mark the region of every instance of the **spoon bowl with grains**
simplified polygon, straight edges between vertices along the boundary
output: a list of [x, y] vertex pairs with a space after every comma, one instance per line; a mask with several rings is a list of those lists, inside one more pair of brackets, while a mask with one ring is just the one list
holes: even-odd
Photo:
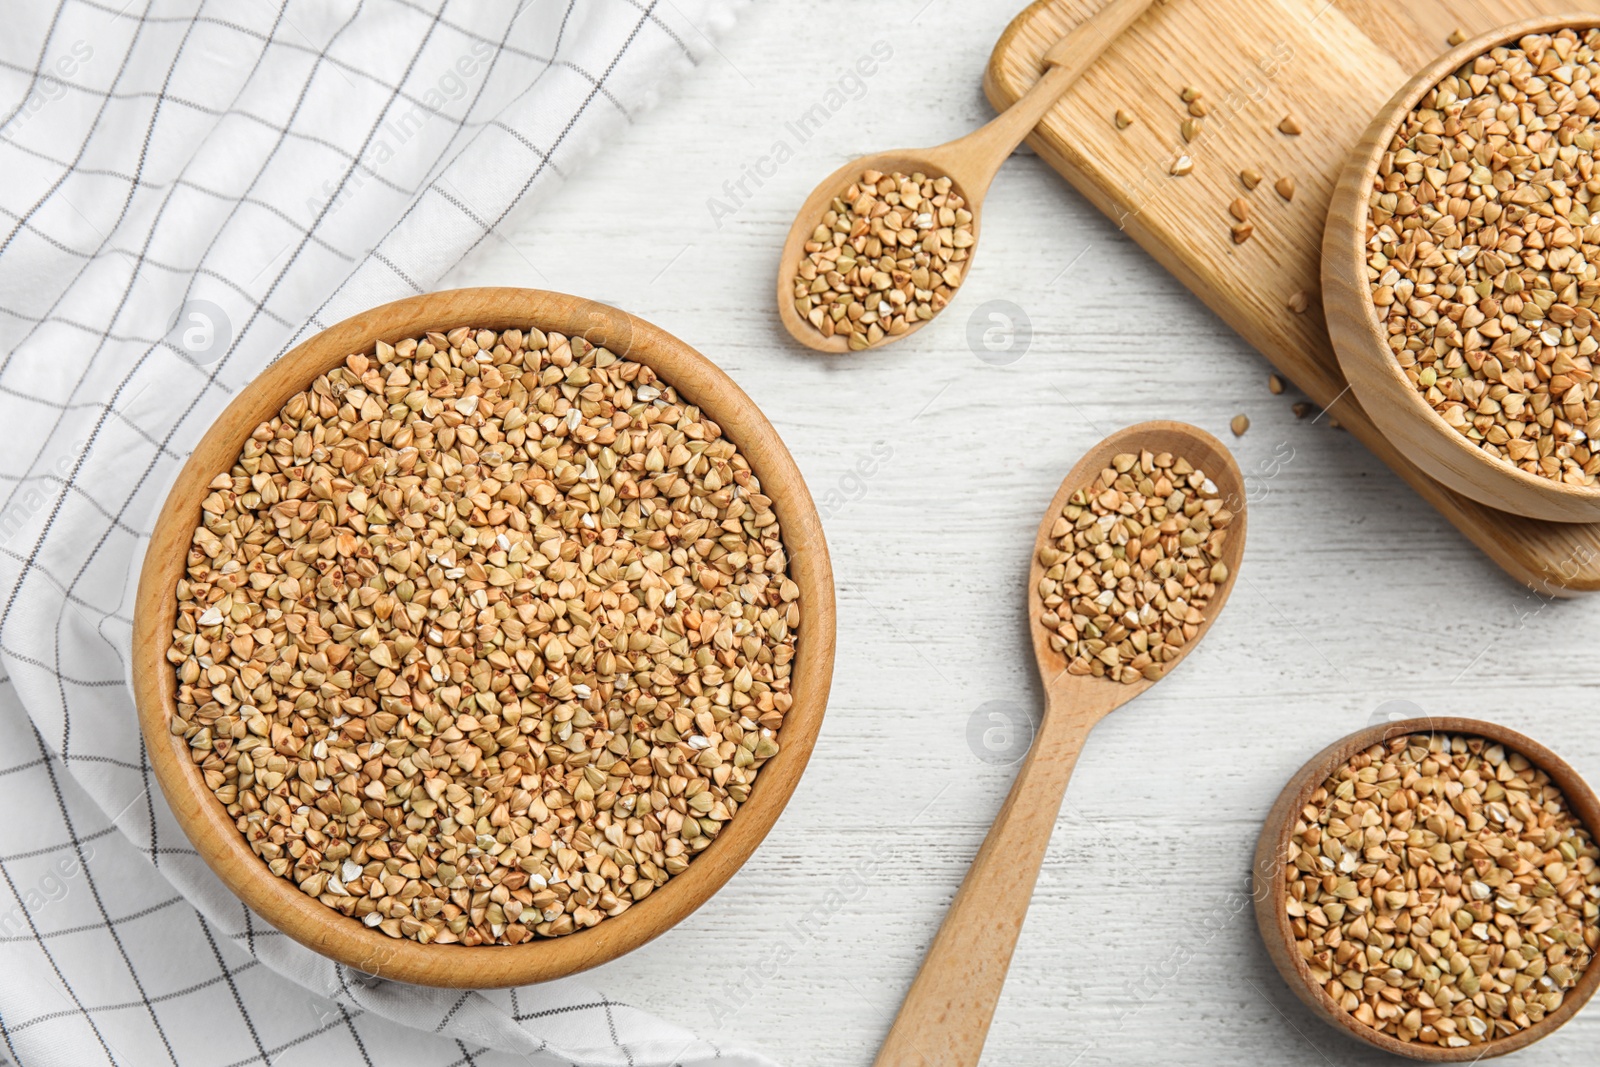
[[135, 620], [135, 694], [150, 764], [182, 828], [214, 871], [250, 908], [300, 943], [363, 972], [414, 984], [474, 988], [550, 980], [607, 961], [661, 933], [708, 899], [753, 851], [786, 803], [810, 754], [825, 706], [834, 649], [832, 580], [819, 520], [793, 460], [756, 406], [711, 362], [654, 326], [594, 302], [528, 289], [475, 289], [424, 295], [374, 309], [316, 335], [251, 381], [201, 440], [170, 493], [145, 556]]
[[916, 1067], [926, 1062], [923, 1049], [941, 1049], [940, 1065], [972, 1067], [977, 1064], [1075, 761], [1095, 723], [1166, 676], [1200, 641], [1226, 602], [1241, 561], [1245, 539], [1244, 482], [1234, 459], [1215, 437], [1183, 423], [1159, 421], [1127, 427], [1096, 445], [1067, 475], [1044, 513], [1034, 545], [1027, 595], [1029, 628], [1046, 698], [1045, 713], [1004, 805], [970, 868], [876, 1059], [877, 1067]]
[[1519, 733], [1488, 722], [1440, 716], [1380, 724], [1343, 738], [1309, 760], [1283, 789], [1261, 829], [1253, 871], [1256, 920], [1269, 954], [1291, 988], [1320, 1018], [1353, 1037], [1389, 1053], [1431, 1062], [1471, 1062], [1513, 1052], [1546, 1036], [1576, 1014], [1600, 986], [1600, 969], [1592, 962], [1600, 941], [1600, 856], [1592, 830], [1600, 824], [1600, 801], [1576, 772], [1555, 754]]
[[1352, 152], [1334, 193], [1323, 243], [1323, 284], [1329, 332], [1345, 377], [1374, 423], [1424, 471], [1455, 491], [1486, 505], [1530, 518], [1576, 522], [1600, 521], [1600, 379], [1594, 359], [1600, 348], [1600, 200], [1600, 19], [1590, 15], [1535, 19], [1506, 27], [1454, 49], [1421, 71], [1387, 103]]
[[1046, 51], [1040, 80], [1008, 109], [972, 134], [937, 147], [877, 153], [848, 162], [818, 184], [799, 210], [780, 256], [776, 295], [780, 320], [797, 342], [821, 353], [843, 353], [879, 347], [914, 333], [944, 309], [965, 278], [978, 239], [981, 202], [998, 168], [1096, 58], [1149, 7], [1153, 0], [1112, 0]]

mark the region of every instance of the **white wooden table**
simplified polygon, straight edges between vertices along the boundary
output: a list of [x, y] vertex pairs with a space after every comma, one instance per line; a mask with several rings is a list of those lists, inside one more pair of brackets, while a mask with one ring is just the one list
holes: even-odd
[[[787, 1064], [868, 1064], [1010, 780], [1011, 771], [969, 744], [969, 725], [996, 710], [1037, 714], [1041, 697], [1024, 634], [1023, 587], [1033, 530], [1058, 481], [1087, 447], [1114, 428], [1155, 417], [1188, 420], [1226, 438], [1260, 483], [1240, 585], [1202, 648], [1173, 677], [1100, 725], [1079, 762], [988, 1043], [985, 1063], [1021, 1067], [1162, 1063], [1360, 1064], [1383, 1060], [1318, 1023], [1286, 989], [1260, 946], [1245, 888], [1258, 823], [1288, 775], [1323, 745], [1366, 724], [1386, 700], [1501, 721], [1542, 740], [1600, 783], [1599, 600], [1547, 604], [1510, 581], [1345, 433], [1290, 413], [1296, 394], [1269, 395], [1266, 362], [1036, 158], [1024, 152], [1004, 168], [987, 199], [981, 255], [942, 322], [883, 353], [830, 359], [803, 352], [782, 333], [772, 306], [776, 255], [794, 210], [816, 180], [863, 151], [943, 142], [990, 118], [978, 77], [1015, 5], [965, 0], [808, 1], [752, 4], [705, 64], [551, 198], [482, 247], [447, 283], [540, 286], [604, 299], [661, 324], [721, 364], [764, 408], [798, 461], [824, 513], [837, 578], [839, 649], [829, 716], [806, 778], [763, 848], [714, 901], [665, 937], [590, 976], [606, 992], [694, 1025], [715, 1040], [759, 1046]], [[1031, 344], [979, 358], [966, 340], [969, 315], [991, 299], [1012, 300], [1032, 322]], [[1516, 1061], [1584, 1063], [1600, 1039], [1599, 1006]], [[880, 40], [893, 56], [801, 140], [793, 127]], [[1242, 411], [1252, 427], [1236, 442], [1226, 427]]]

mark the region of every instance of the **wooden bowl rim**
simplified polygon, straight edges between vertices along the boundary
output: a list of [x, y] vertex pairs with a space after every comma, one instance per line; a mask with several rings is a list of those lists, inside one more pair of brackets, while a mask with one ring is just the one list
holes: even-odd
[[[1383, 369], [1384, 387], [1404, 397], [1404, 404], [1431, 436], [1485, 478], [1510, 484], [1568, 507], [1594, 511], [1587, 519], [1532, 516], [1560, 521], [1590, 521], [1600, 517], [1600, 486], [1582, 487], [1543, 478], [1489, 455], [1448, 426], [1404, 375], [1396, 359], [1383, 342], [1383, 328], [1371, 299], [1371, 284], [1365, 280], [1365, 225], [1369, 214], [1364, 201], [1382, 157], [1402, 121], [1436, 83], [1474, 57], [1530, 34], [1554, 32], [1564, 28], [1600, 28], [1600, 12], [1582, 12], [1525, 19], [1484, 33], [1444, 53], [1411, 77], [1378, 111], [1346, 163], [1339, 187], [1352, 172], [1359, 172], [1357, 188], [1363, 193], [1359, 212], [1348, 213], [1361, 222], [1335, 230], [1340, 211], [1330, 211], [1326, 244], [1351, 267], [1350, 277], [1358, 280], [1364, 311], [1366, 343], [1355, 345], [1335, 343], [1336, 354], [1342, 363], [1348, 351], [1350, 358], [1373, 361]], [[1449, 484], [1469, 497], [1475, 495], [1453, 480]], [[1360, 400], [1356, 376], [1346, 375]], [[1436, 478], [1434, 463], [1422, 467]], [[1324, 278], [1331, 258], [1325, 255]], [[1363, 404], [1370, 413], [1377, 405]], [[1479, 500], [1494, 507], [1493, 500]]]
[[791, 288], [805, 251], [803, 247], [812, 232], [802, 224], [807, 220], [820, 220], [828, 204], [866, 169], [912, 173], [916, 171], [937, 171], [936, 177], [950, 177], [953, 189], [966, 201], [965, 207], [972, 215], [971, 229], [973, 241], [962, 267], [961, 283], [952, 295], [951, 304], [967, 283], [979, 244], [981, 199], [975, 203], [951, 165], [940, 156], [941, 149], [906, 149], [880, 152], [850, 160], [819, 182], [800, 207], [780, 253], [776, 286], [778, 314], [787, 332], [799, 343], [815, 351], [831, 355], [863, 355], [876, 352], [917, 333], [949, 311], [950, 305], [898, 335], [886, 335], [884, 339], [859, 352], [851, 351], [844, 335], [825, 336], [796, 310]]
[[1364, 749], [1403, 735], [1441, 733], [1481, 737], [1521, 754], [1549, 775], [1567, 800], [1568, 806], [1595, 840], [1600, 843], [1600, 799], [1574, 768], [1551, 750], [1509, 727], [1486, 721], [1454, 716], [1426, 716], [1370, 726], [1337, 740], [1309, 759], [1289, 780], [1273, 804], [1260, 832], [1252, 870], [1252, 891], [1258, 928], [1280, 973], [1300, 999], [1323, 1020], [1366, 1043], [1396, 1055], [1432, 1062], [1470, 1062], [1519, 1050], [1552, 1033], [1579, 1012], [1600, 985], [1600, 958], [1592, 958], [1576, 985], [1567, 994], [1559, 1008], [1526, 1030], [1480, 1045], [1452, 1048], [1404, 1042], [1362, 1024], [1341, 1008], [1313, 978], [1299, 953], [1286, 910], [1287, 886], [1281, 875], [1296, 818], [1311, 796], [1332, 772]]
[[[819, 517], [799, 470], [774, 429], [753, 401], [715, 364], [675, 336], [626, 312], [567, 294], [508, 287], [486, 287], [421, 294], [364, 311], [308, 339], [257, 376], [209, 427], [168, 492], [142, 566], [134, 623], [133, 680], [139, 720], [153, 770], [176, 818], [199, 854], [235, 895], [271, 925], [312, 950], [369, 975], [420, 985], [465, 988], [499, 987], [551, 980], [607, 962], [662, 934], [709, 899], [748, 858], [785, 808], [814, 747], [827, 702], [835, 648], [835, 609], [831, 566]], [[780, 733], [781, 751], [767, 763], [749, 801], [687, 869], [627, 911], [586, 930], [512, 946], [424, 945], [409, 939], [394, 939], [334, 911], [271, 872], [250, 849], [168, 727], [176, 684], [166, 658], [176, 606], [176, 584], [209, 480], [229, 467], [249, 433], [293, 394], [353, 352], [371, 351], [373, 344], [463, 325], [494, 329], [536, 327], [619, 347], [619, 353], [651, 367], [720, 426], [746, 457], [782, 521], [784, 544], [805, 611], [792, 674], [794, 701]]]

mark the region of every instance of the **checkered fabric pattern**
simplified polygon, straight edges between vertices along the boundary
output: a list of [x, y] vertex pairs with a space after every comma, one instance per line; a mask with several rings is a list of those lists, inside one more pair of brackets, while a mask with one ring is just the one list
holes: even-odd
[[0, 1053], [18, 1065], [428, 1065], [766, 1065], [760, 1056], [728, 1052], [572, 981], [498, 992], [438, 992], [369, 979], [304, 950], [243, 909], [188, 847], [152, 779], [127, 688], [129, 658], [132, 590], [150, 522], [190, 446], [240, 387], [304, 337], [361, 309], [426, 289], [506, 218], [648, 105], [657, 87], [703, 55], [739, 0], [286, 0], [67, 0], [7, 5], [0, 49], [0, 593]]

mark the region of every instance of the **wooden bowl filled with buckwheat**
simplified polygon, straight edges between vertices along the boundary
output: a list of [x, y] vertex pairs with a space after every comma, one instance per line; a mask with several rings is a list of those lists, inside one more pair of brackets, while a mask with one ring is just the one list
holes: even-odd
[[1323, 243], [1322, 274], [1327, 325], [1343, 371], [1362, 406], [1389, 438], [1434, 479], [1482, 504], [1535, 519], [1581, 522], [1600, 521], [1600, 378], [1595, 365], [1600, 265], [1600, 17], [1533, 18], [1453, 48], [1411, 79], [1380, 112], [1350, 156], [1333, 195]]
[[196, 446], [159, 515], [141, 575], [134, 630], [136, 702], [152, 768], [179, 823], [212, 870], [253, 910], [301, 944], [369, 974], [422, 985], [489, 988], [554, 979], [608, 961], [664, 932], [707, 900], [748, 858], [782, 811], [809, 757], [825, 710], [835, 644], [831, 567], [818, 516], [794, 462], [760, 410], [721, 370], [676, 338], [619, 310], [566, 295], [502, 287], [427, 294], [376, 308], [319, 333], [267, 369], [236, 398]]
[[1337, 741], [1308, 761], [1285, 786], [1262, 826], [1252, 868], [1255, 916], [1269, 955], [1294, 992], [1317, 1016], [1357, 1039], [1394, 1054], [1431, 1062], [1471, 1062], [1519, 1050], [1555, 1031], [1580, 1010], [1600, 985], [1600, 875], [1595, 830], [1600, 827], [1600, 800], [1572, 767], [1540, 744], [1503, 726], [1470, 718], [1429, 717], [1375, 725]]

